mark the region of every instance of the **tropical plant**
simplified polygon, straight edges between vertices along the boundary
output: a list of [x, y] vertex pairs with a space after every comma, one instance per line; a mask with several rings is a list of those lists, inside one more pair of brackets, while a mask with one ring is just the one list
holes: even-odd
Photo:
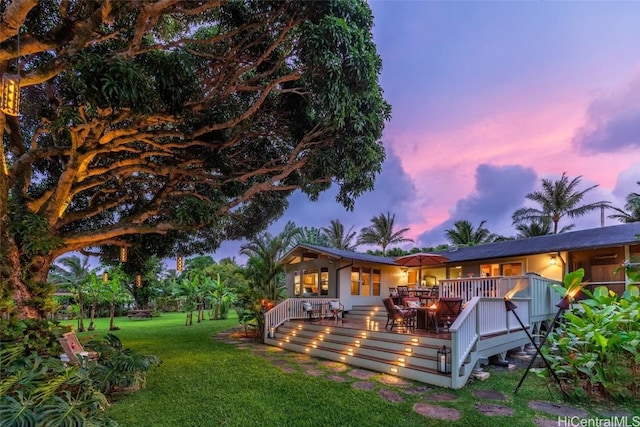
[[552, 347], [543, 347], [543, 353], [550, 362], [552, 368], [561, 381], [564, 391], [574, 398], [592, 397], [598, 400], [603, 397], [620, 400], [629, 399], [636, 402], [640, 395], [640, 308], [640, 298], [637, 291], [618, 296], [603, 286], [595, 289], [593, 293], [586, 290], [581, 291], [589, 298], [581, 300], [564, 314], [564, 322], [558, 324], [547, 338]]
[[[627, 195], [625, 204], [624, 209], [614, 207], [610, 208], [617, 213], [609, 215], [609, 218], [616, 219], [624, 223], [640, 222], [640, 193], [633, 192]], [[640, 180], [636, 183], [640, 186]]]
[[182, 306], [186, 314], [185, 326], [189, 326], [193, 325], [193, 312], [198, 309], [198, 303], [201, 293], [202, 293], [200, 284], [201, 278], [198, 274], [192, 274], [190, 278], [185, 276], [180, 279], [175, 285], [172, 292], [174, 296], [182, 300]]
[[226, 319], [229, 308], [237, 301], [237, 296], [236, 292], [225, 284], [221, 278], [219, 273], [216, 279], [206, 278], [211, 281], [211, 285], [207, 289], [206, 299], [210, 302], [211, 306], [209, 317], [211, 320]]
[[313, 227], [303, 227], [299, 229], [299, 234], [294, 238], [295, 244], [304, 244], [304, 243], [318, 246], [322, 246], [327, 247], [331, 245], [328, 239], [325, 235], [319, 228]]
[[330, 227], [322, 227], [321, 230], [328, 241], [328, 246], [343, 250], [353, 251], [357, 248], [358, 244], [353, 242], [356, 237], [357, 233], [353, 230], [353, 226], [349, 228], [346, 232], [344, 226], [338, 218], [330, 221]]
[[[541, 236], [551, 234], [551, 222], [549, 218], [545, 218], [541, 219], [536, 219], [532, 220], [528, 223], [521, 222], [516, 225], [516, 229], [518, 232], [518, 238], [525, 238]], [[568, 227], [564, 227], [561, 231], [568, 231]]]
[[413, 240], [403, 236], [409, 231], [409, 228], [403, 228], [399, 230], [395, 230], [395, 215], [388, 212], [385, 214], [380, 214], [371, 218], [372, 225], [361, 229], [357, 244], [367, 244], [380, 245], [382, 249], [382, 255], [386, 256], [386, 250], [389, 245], [408, 242], [413, 242]]
[[459, 220], [454, 223], [454, 228], [445, 230], [445, 235], [449, 242], [455, 245], [466, 246], [473, 246], [493, 242], [497, 236], [484, 227], [486, 221], [482, 220], [476, 229], [471, 222], [467, 220]]
[[[0, 286], [13, 297], [18, 317], [44, 317], [49, 265], [57, 258], [71, 252], [100, 247], [106, 257], [118, 247], [143, 248], [143, 256], [164, 256], [182, 244], [193, 254], [217, 249], [222, 241], [254, 236], [283, 214], [290, 195], [297, 189], [314, 199], [337, 182], [337, 201], [352, 209], [356, 198], [373, 187], [385, 156], [380, 137], [391, 112], [378, 81], [382, 63], [372, 37], [373, 17], [366, 1], [299, 1], [103, 2], [41, 0], [12, 2], [3, 11], [2, 37], [5, 73], [20, 74], [20, 115], [1, 115], [0, 234], [2, 267], [14, 273], [4, 276]], [[130, 276], [138, 273], [125, 267], [124, 272]], [[29, 64], [17, 68], [23, 56]]]
[[86, 286], [86, 300], [90, 307], [90, 313], [89, 317], [90, 321], [87, 330], [92, 332], [95, 328], [95, 323], [94, 323], [97, 305], [102, 302], [108, 302], [108, 296], [104, 281], [105, 276], [98, 278], [96, 272], [92, 271], [89, 276]]
[[124, 282], [127, 278], [119, 267], [109, 271], [108, 280], [104, 287], [104, 296], [110, 307], [109, 312], [110, 323], [109, 330], [115, 330], [120, 329], [115, 325], [116, 309], [120, 304], [131, 302], [132, 300], [130, 292], [124, 287]]
[[84, 323], [84, 313], [85, 295], [91, 274], [88, 257], [85, 257], [81, 260], [78, 256], [74, 256], [64, 257], [58, 260], [57, 263], [52, 265], [49, 275], [49, 281], [60, 288], [67, 289], [73, 294], [78, 306], [78, 323], [77, 330], [81, 332], [85, 330]]
[[248, 282], [246, 286], [238, 289], [239, 297], [239, 302], [242, 306], [246, 318], [254, 318], [258, 324], [259, 330], [263, 331], [264, 321], [264, 313], [268, 305], [273, 304], [284, 298], [286, 289], [284, 283], [284, 267], [278, 262], [291, 248], [300, 232], [293, 222], [289, 221], [278, 235], [274, 236], [267, 232], [262, 233], [241, 247], [241, 253], [250, 256], [246, 264], [245, 273]]
[[122, 391], [136, 391], [144, 387], [146, 380], [146, 374], [153, 366], [158, 366], [163, 363], [158, 357], [151, 355], [144, 355], [132, 349], [124, 348], [119, 338], [112, 334], [106, 334], [103, 338], [89, 341], [86, 346], [99, 353], [98, 364], [87, 364], [88, 375], [93, 382], [94, 386], [107, 395]]
[[610, 203], [606, 201], [601, 201], [583, 204], [584, 196], [599, 185], [593, 185], [583, 190], [578, 190], [582, 177], [582, 175], [570, 180], [564, 172], [559, 180], [542, 179], [542, 190], [537, 191], [527, 194], [526, 198], [540, 205], [540, 208], [524, 207], [516, 210], [512, 216], [513, 224], [516, 225], [526, 221], [534, 220], [543, 221], [547, 220], [553, 222], [553, 234], [560, 232], [568, 231], [572, 226], [564, 227], [559, 231], [558, 226], [561, 219], [565, 217], [574, 218], [584, 215], [592, 211], [609, 207]]

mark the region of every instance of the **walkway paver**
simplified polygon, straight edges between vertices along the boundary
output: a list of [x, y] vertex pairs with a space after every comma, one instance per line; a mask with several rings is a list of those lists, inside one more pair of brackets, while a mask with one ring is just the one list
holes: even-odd
[[460, 411], [454, 408], [447, 408], [435, 405], [428, 404], [424, 403], [417, 403], [413, 405], [413, 410], [419, 414], [429, 418], [433, 418], [437, 419], [453, 421], [459, 420], [461, 417]]

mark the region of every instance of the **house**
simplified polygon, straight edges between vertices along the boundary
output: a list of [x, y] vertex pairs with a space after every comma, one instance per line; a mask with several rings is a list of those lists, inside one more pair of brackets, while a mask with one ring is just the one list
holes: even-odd
[[[628, 285], [626, 277], [619, 268], [623, 261], [640, 259], [640, 222], [456, 249], [439, 253], [448, 259], [441, 264], [412, 268], [398, 266], [395, 259], [305, 244], [299, 244], [280, 260], [286, 270], [286, 285], [290, 296], [265, 314], [265, 343], [294, 351], [444, 387], [461, 388], [483, 361], [497, 355], [503, 360], [509, 350], [522, 349], [550, 328], [563, 309], [557, 305], [560, 297], [550, 288], [549, 283], [559, 283], [566, 272], [582, 268], [591, 286], [604, 285], [620, 293]], [[466, 305], [443, 334], [428, 331], [426, 317], [424, 330], [407, 328], [403, 333], [394, 333], [378, 327], [378, 320], [387, 319], [381, 300], [389, 295], [389, 288], [405, 285], [417, 292], [420, 287], [437, 285], [439, 296], [462, 297]], [[312, 321], [311, 313], [304, 310], [305, 302], [324, 307], [337, 299], [348, 313], [345, 323], [324, 324]], [[417, 311], [428, 317], [429, 307], [420, 307]]]
[[[320, 297], [338, 298], [347, 310], [354, 305], [380, 304], [381, 298], [389, 295], [389, 288], [406, 285], [412, 288], [450, 283], [469, 278], [522, 276], [526, 273], [534, 273], [549, 279], [561, 281], [565, 273], [580, 268], [585, 269], [585, 280], [589, 287], [604, 285], [619, 293], [623, 292], [627, 284], [624, 272], [619, 268], [625, 260], [640, 259], [640, 223], [631, 223], [611, 226], [468, 247], [461, 247], [437, 253], [449, 258], [445, 264], [434, 266], [423, 266], [420, 273], [417, 268], [404, 268], [395, 263], [394, 258], [384, 257], [300, 243], [279, 261], [285, 266], [287, 291], [293, 297], [313, 298]], [[418, 283], [418, 276], [423, 279]]]

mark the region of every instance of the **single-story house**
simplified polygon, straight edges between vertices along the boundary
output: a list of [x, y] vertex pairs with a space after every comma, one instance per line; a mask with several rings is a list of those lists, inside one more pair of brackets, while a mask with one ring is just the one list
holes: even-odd
[[619, 293], [623, 292], [628, 281], [620, 267], [624, 261], [640, 261], [640, 222], [500, 242], [468, 247], [453, 248], [447, 251], [435, 252], [446, 257], [448, 261], [439, 265], [433, 265], [411, 268], [402, 267], [391, 258], [301, 243], [295, 247], [279, 261], [285, 266], [287, 290], [290, 296], [304, 298], [338, 298], [348, 311], [352, 305], [380, 305], [382, 297], [389, 296], [389, 288], [406, 285], [410, 288], [440, 285], [458, 280], [473, 278], [519, 276], [532, 273], [554, 280], [561, 280], [565, 273], [581, 268], [585, 269], [585, 279], [589, 287], [604, 285]]

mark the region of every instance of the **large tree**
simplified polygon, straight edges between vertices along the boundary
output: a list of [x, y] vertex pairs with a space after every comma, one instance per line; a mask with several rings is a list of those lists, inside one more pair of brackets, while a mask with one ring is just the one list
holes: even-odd
[[[584, 196], [598, 186], [594, 185], [582, 190], [577, 189], [581, 183], [582, 175], [570, 180], [564, 172], [559, 180], [546, 179], [542, 179], [542, 189], [528, 194], [524, 197], [540, 205], [539, 208], [529, 207], [524, 207], [516, 210], [512, 216], [513, 224], [517, 225], [527, 221], [536, 220], [541, 221], [548, 220], [553, 223], [553, 233], [558, 234], [558, 225], [561, 219], [565, 217], [574, 218], [584, 215], [592, 211], [609, 207], [610, 203], [606, 201], [601, 201], [590, 203], [583, 203]], [[561, 232], [567, 230], [565, 227]]]
[[194, 249], [213, 249], [224, 240], [254, 235], [283, 213], [292, 190], [300, 189], [313, 200], [333, 183], [338, 187], [337, 201], [352, 209], [355, 198], [372, 187], [385, 155], [380, 136], [391, 111], [378, 84], [381, 62], [372, 39], [372, 14], [365, 1], [276, 1], [106, 0], [102, 1], [0, 0], [0, 71], [20, 74], [21, 106], [20, 116], [0, 116], [3, 141], [0, 157], [1, 290], [15, 300], [20, 317], [41, 317], [47, 270], [54, 259], [68, 252], [99, 249], [112, 256], [118, 246], [147, 245], [156, 234], [164, 237], [150, 246], [159, 250], [176, 249], [188, 239]]
[[372, 244], [381, 246], [382, 250], [382, 255], [385, 256], [387, 247], [392, 244], [411, 242], [414, 240], [403, 237], [409, 230], [409, 228], [403, 228], [399, 230], [395, 230], [395, 215], [388, 212], [385, 214], [380, 214], [371, 218], [371, 225], [367, 227], [362, 228], [358, 240], [358, 244]]

